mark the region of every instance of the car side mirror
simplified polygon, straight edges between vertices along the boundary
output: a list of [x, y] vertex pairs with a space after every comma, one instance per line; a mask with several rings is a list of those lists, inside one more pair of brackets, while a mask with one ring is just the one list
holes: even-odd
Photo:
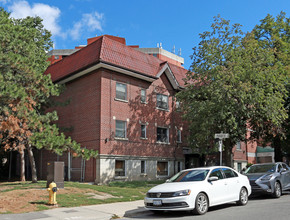
[[280, 172], [281, 173], [288, 171], [284, 168], [282, 168]]
[[218, 180], [218, 177], [214, 176], [210, 177], [208, 179], [209, 182], [216, 181]]

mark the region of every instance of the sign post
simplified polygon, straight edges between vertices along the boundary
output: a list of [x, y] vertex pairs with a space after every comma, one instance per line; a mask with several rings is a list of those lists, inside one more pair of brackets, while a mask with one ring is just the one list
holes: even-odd
[[215, 133], [215, 138], [218, 138], [219, 140], [219, 144], [220, 160], [220, 166], [222, 166], [222, 153], [223, 139], [228, 138], [229, 138], [229, 134], [227, 133], [217, 133], [216, 135]]

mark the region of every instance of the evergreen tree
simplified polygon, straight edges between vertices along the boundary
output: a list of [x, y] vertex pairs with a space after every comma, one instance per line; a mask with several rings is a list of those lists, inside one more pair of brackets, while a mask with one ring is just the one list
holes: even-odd
[[26, 149], [29, 156], [32, 169], [32, 178], [33, 182], [37, 181], [35, 164], [32, 149], [35, 148], [39, 149], [44, 148], [59, 154], [69, 150], [87, 159], [98, 154], [96, 151], [88, 150], [83, 148], [77, 143], [70, 138], [66, 138], [64, 134], [60, 132], [56, 125], [51, 122], [58, 120], [56, 112], [43, 112], [41, 106], [48, 102], [50, 97], [59, 95], [60, 90], [58, 86], [52, 82], [50, 76], [43, 74], [48, 66], [47, 57], [46, 53], [52, 45], [50, 38], [51, 34], [42, 26], [42, 20], [38, 17], [29, 17], [22, 19], [17, 19], [11, 18], [9, 13], [0, 7], [0, 110], [0, 147], [7, 151], [13, 150], [19, 152], [21, 156], [21, 181], [25, 181], [25, 174], [24, 153]]

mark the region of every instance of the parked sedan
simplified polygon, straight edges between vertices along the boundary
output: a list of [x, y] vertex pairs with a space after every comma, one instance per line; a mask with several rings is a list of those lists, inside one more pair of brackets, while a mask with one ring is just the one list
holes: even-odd
[[252, 189], [253, 194], [263, 193], [267, 193], [272, 194], [273, 197], [278, 198], [279, 198], [284, 190], [289, 190], [290, 188], [290, 169], [285, 163], [277, 162], [278, 163], [274, 163], [256, 164], [251, 166], [246, 170], [244, 174], [249, 178]]
[[248, 201], [248, 197], [251, 193], [251, 187], [248, 178], [228, 167], [220, 166], [213, 167], [195, 168], [181, 171], [168, 180], [163, 184], [154, 187], [148, 191], [144, 200], [145, 206], [146, 209], [154, 211], [161, 211], [168, 210], [172, 211], [193, 210], [197, 214], [203, 215], [207, 212], [209, 207], [231, 202], [236, 202], [240, 205], [246, 205]]

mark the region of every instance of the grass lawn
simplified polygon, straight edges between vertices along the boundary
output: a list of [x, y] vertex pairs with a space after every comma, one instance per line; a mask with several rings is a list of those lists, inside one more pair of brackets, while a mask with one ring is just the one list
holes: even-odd
[[[86, 183], [72, 182], [65, 182], [64, 189], [59, 189], [57, 193], [56, 199], [59, 207], [71, 207], [119, 202], [131, 201], [144, 199], [146, 192], [152, 187], [163, 182], [163, 181], [135, 181], [131, 182], [112, 182], [108, 185], [94, 185]], [[19, 213], [44, 210], [55, 207], [47, 205], [48, 199], [48, 192], [46, 189], [46, 181], [40, 181], [37, 183], [33, 183], [26, 181], [28, 182], [0, 182], [0, 214], [9, 213]]]

